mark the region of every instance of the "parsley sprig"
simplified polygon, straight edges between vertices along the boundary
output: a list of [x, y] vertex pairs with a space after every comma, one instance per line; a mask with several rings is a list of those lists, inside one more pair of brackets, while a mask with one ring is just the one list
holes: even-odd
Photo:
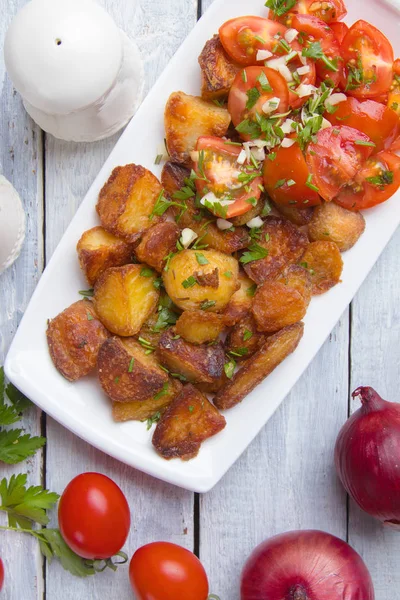
[[302, 54], [305, 57], [310, 58], [314, 60], [321, 60], [330, 71], [337, 72], [338, 70], [337, 59], [331, 59], [327, 57], [322, 48], [321, 43], [317, 41], [315, 42], [310, 42], [307, 47], [303, 49]]
[[284, 15], [290, 11], [296, 4], [296, 0], [267, 0], [264, 5], [272, 10], [275, 14], [280, 17]]
[[269, 253], [268, 249], [261, 246], [255, 242], [251, 243], [246, 252], [244, 252], [239, 261], [243, 264], [247, 264], [256, 260], [262, 259], [267, 257]]

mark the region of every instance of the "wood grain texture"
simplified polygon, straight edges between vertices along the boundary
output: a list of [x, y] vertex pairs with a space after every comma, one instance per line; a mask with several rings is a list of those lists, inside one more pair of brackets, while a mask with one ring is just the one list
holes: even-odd
[[[20, 97], [15, 91], [6, 73], [2, 55], [0, 59], [1, 95], [0, 130], [1, 134], [0, 159], [0, 172], [11, 181], [21, 196], [27, 216], [27, 236], [22, 252], [16, 263], [0, 276], [0, 364], [3, 364], [5, 355], [43, 268], [43, 202], [42, 137], [40, 129], [34, 124], [23, 109]], [[3, 595], [8, 600], [35, 600], [41, 598], [43, 589], [42, 560], [35, 541], [23, 535], [2, 532], [0, 540], [0, 554], [5, 564], [6, 577]], [[40, 484], [42, 476], [42, 454], [40, 451], [36, 456], [23, 464], [10, 467], [0, 464], [1, 477], [10, 477], [13, 473], [27, 472], [30, 484]], [[0, 24], [0, 44], [3, 48], [4, 36], [12, 17], [23, 4], [24, 0], [0, 0], [0, 10], [2, 17]], [[33, 407], [24, 414], [23, 426], [31, 434], [40, 436], [40, 411]], [[0, 524], [5, 524], [5, 519], [1, 516]]]

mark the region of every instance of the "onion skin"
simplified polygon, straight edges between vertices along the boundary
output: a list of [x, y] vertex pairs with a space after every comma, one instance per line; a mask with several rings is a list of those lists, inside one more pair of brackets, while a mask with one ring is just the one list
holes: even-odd
[[321, 531], [306, 530], [288, 532], [266, 540], [254, 550], [245, 565], [241, 580], [241, 600], [374, 600], [374, 590], [370, 575], [362, 559], [348, 544], [336, 537]]
[[384, 401], [371, 387], [359, 387], [353, 394], [353, 398], [360, 397], [362, 405], [348, 420], [342, 428], [337, 439], [335, 449], [335, 464], [338, 475], [346, 491], [364, 511], [388, 525], [400, 529], [400, 404]]

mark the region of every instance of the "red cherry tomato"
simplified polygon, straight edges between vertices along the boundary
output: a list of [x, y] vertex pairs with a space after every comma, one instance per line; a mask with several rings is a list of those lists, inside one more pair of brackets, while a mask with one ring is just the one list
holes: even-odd
[[314, 47], [311, 44], [319, 43], [325, 58], [318, 58], [315, 63], [317, 79], [321, 81], [329, 80], [333, 83], [334, 87], [338, 86], [342, 78], [343, 64], [340, 52], [340, 46], [333, 32], [327, 24], [319, 18], [308, 15], [296, 15], [293, 19], [293, 27], [301, 32], [304, 42], [304, 48], [309, 51]]
[[400, 134], [400, 122], [399, 118], [394, 111], [379, 103], [373, 100], [359, 100], [349, 97], [347, 100], [336, 105], [336, 110], [332, 115], [328, 112], [324, 115], [334, 126], [343, 124], [363, 132], [375, 143], [374, 154], [384, 149], [388, 149], [394, 141]]
[[271, 9], [269, 14], [269, 18], [279, 21], [290, 28], [292, 21], [292, 17], [296, 14], [306, 14], [314, 16], [328, 23], [342, 19], [347, 13], [343, 0], [329, 0], [321, 2], [314, 0], [297, 0], [294, 7], [281, 16], [276, 15]]
[[329, 25], [333, 32], [340, 46], [342, 44], [343, 40], [349, 29], [349, 28], [345, 23], [341, 22], [333, 22], [329, 24]]
[[345, 126], [331, 127], [319, 131], [316, 135], [316, 141], [309, 144], [306, 154], [306, 161], [313, 176], [312, 182], [318, 189], [319, 193], [326, 201], [330, 201], [337, 196], [342, 187], [354, 180], [355, 176], [371, 153], [373, 148], [367, 145], [371, 140], [367, 135], [355, 129]]
[[263, 171], [265, 188], [269, 195], [276, 203], [284, 205], [293, 206], [297, 208], [304, 208], [310, 206], [314, 206], [321, 203], [321, 199], [318, 193], [308, 187], [307, 183], [310, 173], [303, 154], [297, 142], [289, 148], [280, 148], [275, 151], [276, 156], [273, 161], [267, 157], [264, 163]]
[[342, 206], [351, 210], [357, 210], [366, 209], [382, 203], [389, 199], [400, 188], [400, 158], [390, 152], [383, 151], [367, 160], [350, 185], [344, 187], [340, 192], [335, 201]]
[[2, 590], [4, 582], [4, 565], [2, 560], [0, 558], [0, 591]]
[[[247, 119], [255, 123], [257, 114], [264, 115], [263, 107], [270, 99], [279, 98], [279, 104], [272, 110], [270, 114], [277, 113], [284, 113], [288, 110], [289, 102], [289, 92], [286, 80], [276, 71], [272, 69], [264, 67], [253, 66], [245, 68], [238, 73], [230, 90], [228, 100], [228, 109], [235, 127]], [[240, 132], [241, 137], [246, 140], [259, 137], [258, 132], [253, 136], [246, 133]]]
[[388, 96], [387, 103], [388, 107], [395, 111], [400, 116], [400, 59], [396, 59], [393, 64], [392, 82]]
[[282, 37], [288, 29], [280, 24], [264, 18], [255, 16], [245, 16], [232, 19], [226, 22], [220, 27], [219, 32], [220, 39], [223, 46], [228, 55], [236, 62], [241, 65], [247, 66], [257, 64], [257, 54], [258, 50], [267, 50], [275, 54], [274, 48], [277, 44], [277, 39], [274, 37], [279, 33]]
[[[243, 148], [231, 145], [222, 139], [214, 137], [199, 137], [195, 150], [202, 153], [202, 174], [198, 159], [194, 164], [194, 169], [199, 177], [206, 176], [207, 181], [200, 179], [196, 179], [196, 186], [199, 193], [203, 195], [207, 192], [213, 192], [219, 199], [227, 196], [235, 202], [225, 208], [227, 214], [221, 214], [217, 209], [215, 215], [230, 218], [247, 213], [261, 196], [260, 186], [262, 182], [261, 176], [253, 177], [254, 170], [247, 170], [248, 165], [240, 165], [236, 162], [242, 149]], [[240, 181], [239, 176], [245, 174], [250, 175], [246, 181]]]
[[144, 546], [138, 549], [133, 556], [130, 563], [129, 572], [131, 586], [138, 600], [207, 600], [209, 589], [207, 576], [203, 566], [197, 557], [187, 550], [175, 544], [164, 542], [156, 542]]
[[120, 551], [126, 540], [130, 527], [130, 510], [124, 494], [114, 481], [102, 474], [89, 472], [77, 476], [67, 485], [60, 499], [58, 515], [61, 534], [67, 544], [75, 553], [84, 558], [91, 559], [107, 559]]
[[344, 60], [344, 70], [341, 86], [350, 95], [362, 98], [372, 98], [381, 94], [388, 92], [392, 82], [393, 50], [391, 44], [381, 31], [363, 20], [359, 20], [350, 28], [341, 45], [341, 53]]

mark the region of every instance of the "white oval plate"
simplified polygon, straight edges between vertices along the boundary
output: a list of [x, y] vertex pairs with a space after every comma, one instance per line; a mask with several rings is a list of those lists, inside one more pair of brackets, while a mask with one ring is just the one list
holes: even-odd
[[[116, 458], [151, 475], [196, 492], [207, 492], [216, 484], [251, 442], [284, 399], [320, 348], [395, 231], [400, 221], [400, 191], [385, 204], [366, 212], [367, 229], [354, 248], [344, 254], [343, 282], [324, 295], [313, 299], [305, 320], [305, 334], [296, 352], [290, 356], [238, 406], [226, 412], [227, 426], [223, 432], [204, 443], [198, 456], [189, 462], [177, 460], [166, 461], [158, 456], [151, 446], [152, 431], [148, 432], [144, 423], [130, 422], [119, 424], [113, 422], [110, 402], [103, 393], [94, 376], [71, 384], [56, 371], [49, 356], [45, 332], [47, 319], [52, 318], [70, 304], [79, 299], [78, 290], [88, 287], [79, 268], [75, 247], [83, 231], [98, 224], [95, 209], [98, 193], [114, 167], [132, 162], [143, 165], [158, 175], [162, 169], [154, 165], [158, 145], [164, 136], [163, 120], [164, 106], [171, 92], [179, 90], [198, 95], [200, 88], [200, 76], [197, 59], [205, 43], [226, 19], [245, 14], [267, 15], [262, 0], [217, 0], [198, 23], [176, 54], [133, 118], [87, 195], [56, 250], [38, 285], [18, 330], [7, 357], [5, 368], [8, 378], [43, 410], [86, 441]], [[383, 31], [393, 43], [396, 56], [400, 55], [399, 14], [394, 0], [367, 0], [361, 3], [348, 0], [349, 12], [346, 22], [351, 23], [360, 18], [368, 20]]]

